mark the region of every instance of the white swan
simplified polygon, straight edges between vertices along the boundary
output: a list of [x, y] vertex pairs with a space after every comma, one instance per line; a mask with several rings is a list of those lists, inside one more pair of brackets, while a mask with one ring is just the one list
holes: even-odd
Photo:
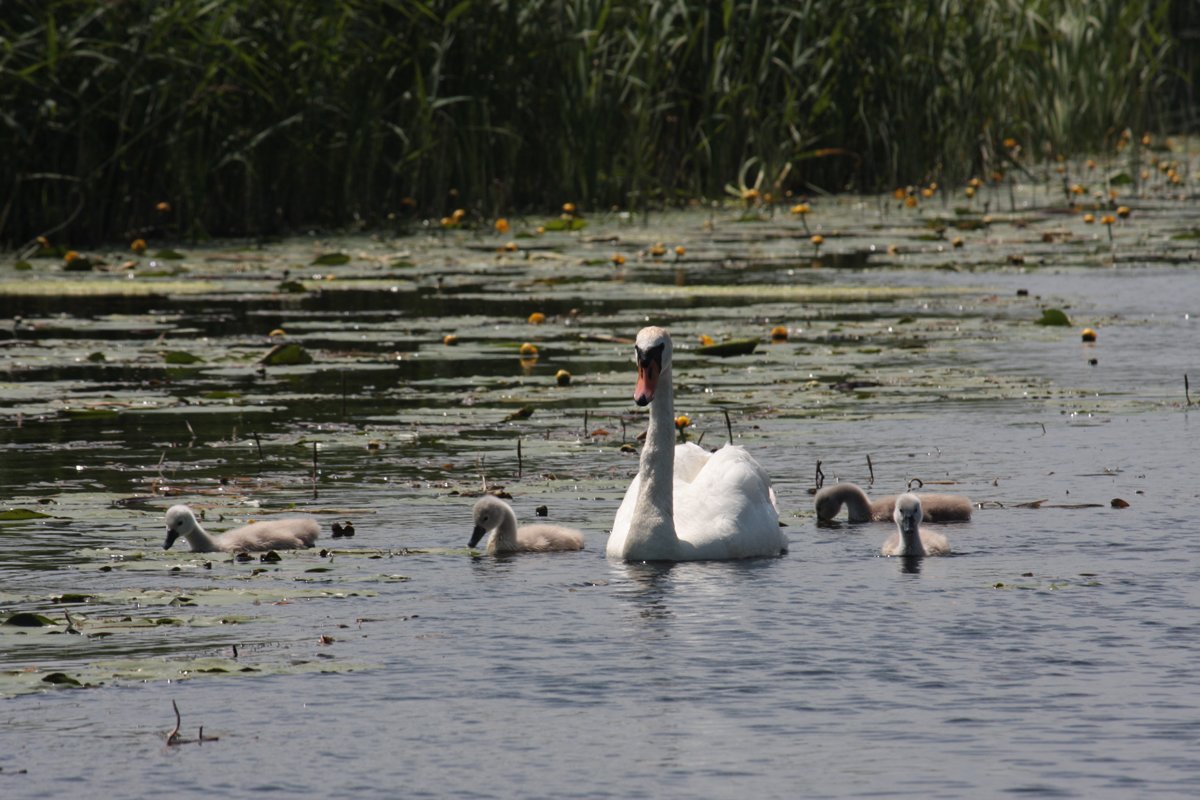
[[[892, 518], [898, 496], [892, 495], [872, 501], [860, 487], [852, 483], [841, 483], [818, 490], [814, 502], [819, 520], [831, 520], [846, 506], [848, 513], [848, 521], [852, 523], [888, 521]], [[925, 520], [932, 522], [969, 521], [972, 513], [972, 504], [966, 496], [943, 494], [920, 494]]]
[[769, 478], [759, 464], [740, 446], [727, 445], [711, 455], [693, 443], [674, 446], [675, 435], [672, 378], [672, 340], [665, 329], [649, 326], [638, 333], [635, 349], [638, 375], [634, 398], [638, 406], [651, 405], [647, 432], [638, 474], [633, 480], [616, 515], [606, 550], [607, 557], [635, 561], [723, 560], [780, 555], [788, 550], [788, 540], [781, 530]]
[[920, 524], [923, 518], [922, 501], [917, 495], [909, 493], [898, 496], [895, 505], [894, 518], [898, 529], [885, 542], [881, 549], [881, 553], [886, 556], [938, 556], [950, 553], [950, 546], [946, 537], [938, 533], [922, 530]]
[[573, 551], [583, 549], [584, 543], [583, 533], [577, 529], [549, 524], [536, 524], [517, 527], [516, 515], [507, 503], [492, 495], [483, 495], [474, 506], [474, 518], [475, 526], [468, 546], [473, 548], [490, 531], [496, 531], [488, 541], [487, 552], [492, 555], [519, 552]]
[[180, 535], [185, 537], [191, 546], [193, 552], [223, 552], [262, 551], [284, 549], [296, 549], [312, 547], [319, 534], [320, 526], [315, 520], [306, 518], [289, 518], [257, 522], [214, 536], [207, 533], [197, 520], [192, 510], [186, 505], [171, 506], [166, 513], [167, 534], [163, 547], [168, 550]]

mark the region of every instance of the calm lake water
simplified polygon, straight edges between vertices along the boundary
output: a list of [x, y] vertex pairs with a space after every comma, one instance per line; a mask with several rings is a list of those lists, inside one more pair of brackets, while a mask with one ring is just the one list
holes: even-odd
[[[351, 309], [331, 300], [217, 296], [207, 304], [131, 299], [119, 317], [38, 304], [2, 357], [10, 396], [0, 430], [0, 485], [10, 506], [44, 511], [50, 518], [0, 523], [0, 611], [37, 611], [56, 623], [47, 629], [0, 626], [0, 794], [6, 798], [111, 797], [784, 797], [915, 796], [1183, 797], [1200, 795], [1200, 644], [1195, 457], [1200, 410], [1184, 407], [1183, 374], [1200, 375], [1195, 321], [1200, 309], [1194, 266], [1144, 259], [1104, 266], [1105, 247], [1046, 256], [1036, 268], [1014, 267], [1005, 255], [1042, 247], [1039, 229], [1064, 225], [1052, 217], [973, 238], [961, 270], [940, 269], [948, 253], [932, 246], [886, 264], [811, 271], [793, 251], [791, 265], [756, 249], [750, 271], [699, 264], [703, 284], [765, 286], [767, 295], [657, 298], [636, 285], [661, 279], [646, 266], [615, 287], [523, 282], [537, 266], [495, 270], [486, 254], [440, 265], [462, 285], [439, 309]], [[633, 385], [630, 345], [580, 338], [578, 333], [632, 336], [647, 318], [669, 325], [683, 344], [702, 331], [761, 336], [777, 321], [792, 327], [790, 342], [724, 361], [680, 354], [676, 405], [714, 447], [726, 440], [716, 400], [732, 407], [733, 432], [772, 474], [793, 550], [782, 559], [669, 565], [619, 564], [604, 559], [605, 536], [637, 460], [617, 448]], [[818, 459], [824, 475], [894, 494], [913, 478], [982, 503], [971, 522], [941, 526], [956, 554], [914, 561], [877, 556], [889, 525], [817, 524], [809, 496]], [[319, 547], [270, 564], [162, 550], [162, 510], [175, 501], [210, 506], [213, 529], [292, 508], [317, 515], [325, 530]], [[467, 554], [472, 497], [483, 477], [506, 488], [522, 522], [546, 504], [550, 519], [585, 529], [585, 552], [494, 559]], [[262, 353], [276, 324], [320, 355], [313, 366], [260, 370], [237, 350]], [[539, 330], [542, 362], [522, 372], [511, 344], [532, 336], [523, 317], [536, 306], [561, 315], [578, 304], [586, 313]], [[794, 283], [870, 293], [823, 300], [768, 296]], [[691, 251], [721, 248], [694, 218], [670, 222]], [[170, 373], [156, 354], [167, 347], [202, 352], [205, 364]], [[1040, 307], [1067, 308], [1070, 328], [1032, 326]], [[900, 236], [848, 211], [860, 224], [845, 239]], [[166, 747], [176, 701], [185, 738], [220, 738]], [[330, 539], [330, 522], [353, 519], [354, 539]], [[449, 330], [465, 332], [459, 351], [443, 351], [437, 341]], [[565, 394], [551, 378], [565, 364], [578, 379]], [[525, 403], [537, 409], [529, 420], [500, 421]], [[1094, 346], [1079, 342], [1082, 324], [1100, 330]], [[86, 363], [85, 356], [108, 347], [107, 366]], [[54, 672], [91, 686], [52, 686]], [[500, 280], [507, 295], [491, 304], [486, 293]], [[238, 398], [211, 396], [220, 387], [238, 387]], [[629, 439], [645, 424], [628, 416]]]

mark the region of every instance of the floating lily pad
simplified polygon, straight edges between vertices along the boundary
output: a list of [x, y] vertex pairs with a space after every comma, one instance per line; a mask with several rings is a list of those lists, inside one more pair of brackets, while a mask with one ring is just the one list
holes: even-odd
[[16, 612], [5, 619], [2, 624], [19, 627], [45, 627], [58, 625], [59, 623], [43, 615], [31, 612]]
[[312, 262], [313, 265], [330, 266], [335, 266], [347, 264], [351, 259], [349, 255], [339, 252], [331, 252], [318, 255]]
[[41, 679], [43, 683], [62, 686], [79, 687], [83, 686], [82, 682], [62, 672], [53, 672], [46, 675]]
[[695, 352], [702, 355], [721, 357], [727, 357], [751, 354], [757, 347], [760, 340], [756, 338], [729, 339], [719, 343], [697, 347]]
[[1038, 325], [1053, 326], [1070, 326], [1070, 321], [1067, 315], [1061, 309], [1043, 309], [1041, 318], [1036, 321]]
[[312, 356], [300, 345], [293, 343], [276, 345], [259, 362], [269, 366], [285, 366], [309, 364], [313, 362]]
[[11, 508], [0, 513], [0, 521], [18, 521], [36, 519], [47, 519], [52, 517], [50, 515], [33, 510], [21, 508]]
[[202, 363], [205, 359], [185, 351], [169, 351], [164, 355], [164, 359], [167, 364], [176, 365], [188, 365], [198, 363]]
[[545, 221], [542, 226], [546, 232], [557, 232], [578, 231], [587, 227], [587, 221], [577, 217], [573, 217], [568, 219], [556, 218]]
[[29, 261], [21, 260], [14, 263], [14, 269], [18, 271], [28, 271], [33, 269], [32, 265]]
[[172, 249], [160, 249], [155, 253], [155, 257], [158, 258], [168, 260], [181, 260], [185, 258], [184, 254], [181, 253]]

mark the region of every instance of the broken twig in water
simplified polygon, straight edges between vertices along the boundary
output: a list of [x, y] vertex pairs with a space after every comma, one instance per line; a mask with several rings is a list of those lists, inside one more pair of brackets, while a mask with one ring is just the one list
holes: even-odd
[[[907, 490], [911, 492], [914, 488], [920, 489], [924, 487], [924, 482], [922, 479], [914, 477], [908, 481], [907, 486]], [[916, 486], [914, 487], [914, 483]]]
[[173, 699], [172, 704], [175, 716], [175, 726], [173, 730], [168, 733], [166, 742], [168, 746], [175, 745], [180, 743], [179, 735], [181, 722], [181, 716], [176, 703]]
[[253, 437], [256, 443], [256, 445], [260, 462], [263, 461], [263, 455], [260, 438], [257, 432], [253, 432]]
[[869, 485], [873, 486], [875, 478], [873, 470], [873, 466], [871, 457], [869, 453], [866, 456], [867, 463], [870, 475], [869, 480]]
[[723, 408], [722, 410], [724, 417], [727, 429], [727, 433], [729, 441], [729, 445], [733, 443], [733, 437], [730, 418], [728, 410]]
[[583, 439], [586, 440], [589, 438], [589, 413], [586, 408], [584, 412], [583, 431]]
[[517, 478], [521, 478], [523, 474], [522, 440], [518, 436], [517, 443], [518, 472]]
[[1186, 406], [1191, 406], [1189, 384], [1187, 375], [1185, 372], [1184, 376], [1185, 392], [1185, 396]]
[[[168, 733], [166, 743], [169, 746], [173, 746], [189, 743], [193, 740], [188, 740], [181, 737], [180, 733], [181, 723], [181, 716], [176, 702], [172, 699], [172, 705], [175, 716], [175, 727]], [[204, 734], [203, 726], [199, 726], [198, 733], [198, 739], [193, 741], [201, 744], [205, 742], [219, 741], [219, 737], [211, 736], [207, 738]]]
[[824, 478], [825, 477], [821, 468], [822, 464], [821, 460], [818, 459], [816, 463], [815, 474], [814, 478], [816, 487], [819, 491], [823, 486]]

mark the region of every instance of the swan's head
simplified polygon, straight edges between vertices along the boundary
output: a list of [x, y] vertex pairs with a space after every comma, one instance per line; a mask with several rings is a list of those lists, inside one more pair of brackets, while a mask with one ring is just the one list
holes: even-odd
[[638, 378], [634, 394], [635, 403], [640, 406], [648, 405], [653, 399], [660, 376], [670, 367], [672, 352], [672, 341], [667, 331], [659, 327], [646, 327], [639, 332], [635, 345], [635, 356], [638, 372]]
[[474, 548], [486, 534], [499, 526], [507, 509], [506, 504], [498, 498], [492, 495], [483, 495], [474, 506], [474, 528], [468, 546]]
[[916, 494], [906, 493], [897, 498], [893, 517], [902, 535], [918, 535], [919, 527], [923, 517], [923, 512], [920, 499]]
[[163, 547], [168, 550], [178, 538], [187, 533], [198, 525], [192, 510], [187, 505], [175, 505], [168, 509], [166, 516], [167, 535]]

